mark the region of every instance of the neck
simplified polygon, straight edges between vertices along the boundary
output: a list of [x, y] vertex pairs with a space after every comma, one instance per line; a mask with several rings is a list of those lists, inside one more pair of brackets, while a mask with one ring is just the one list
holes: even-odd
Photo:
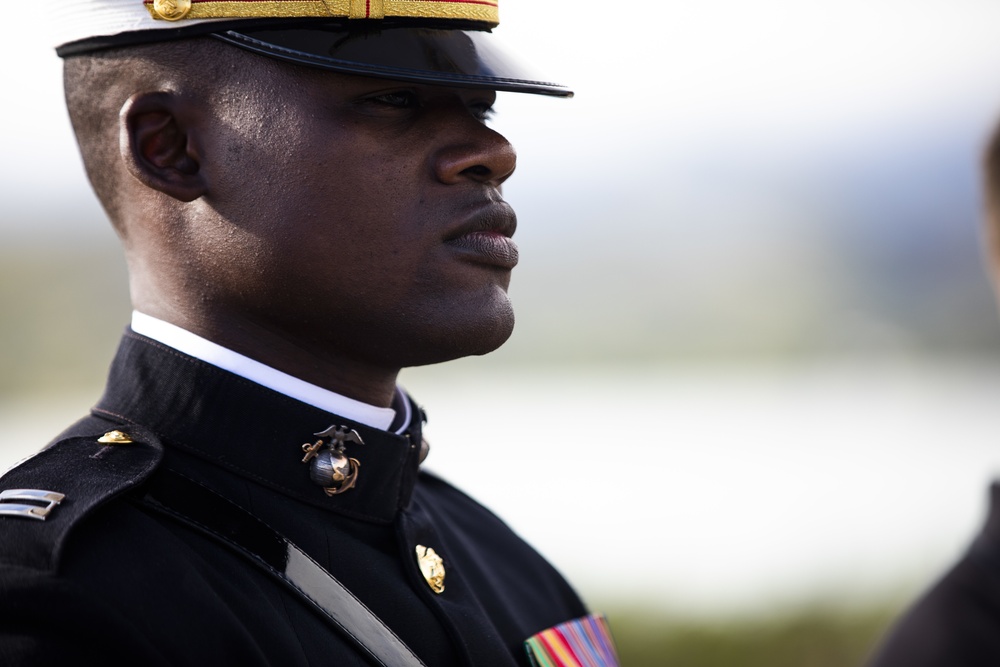
[[142, 309], [146, 314], [177, 326], [228, 349], [306, 382], [369, 405], [386, 408], [391, 407], [396, 390], [396, 382], [399, 369], [388, 369], [365, 363], [337, 352], [334, 345], [324, 345], [321, 340], [300, 341], [276, 331], [255, 324], [249, 320], [227, 321], [216, 318], [209, 321]]

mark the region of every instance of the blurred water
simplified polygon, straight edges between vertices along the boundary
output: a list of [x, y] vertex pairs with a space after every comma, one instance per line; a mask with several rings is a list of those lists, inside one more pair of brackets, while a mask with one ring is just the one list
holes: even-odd
[[818, 597], [860, 601], [901, 594], [955, 557], [981, 519], [986, 484], [1000, 469], [993, 428], [1000, 391], [1000, 365], [896, 366], [856, 363], [777, 367], [629, 371], [615, 370], [493, 377], [479, 381], [411, 382], [411, 389], [430, 405], [428, 436], [435, 448], [427, 464], [477, 493], [596, 597], [635, 597], [690, 613], [728, 613], [796, 603]]
[[[994, 362], [908, 365], [853, 362], [774, 367], [537, 370], [489, 368], [488, 374], [434, 369], [408, 370], [403, 382], [429, 410], [430, 468], [469, 491], [500, 514], [567, 573], [590, 599], [644, 601], [689, 615], [752, 613], [818, 599], [863, 603], [907, 595], [956, 556], [981, 520], [987, 483], [1000, 469], [993, 426], [1000, 393], [1000, 365]], [[28, 403], [6, 402], [0, 407], [0, 456], [5, 464], [30, 453], [86, 409], [89, 397], [69, 396]]]

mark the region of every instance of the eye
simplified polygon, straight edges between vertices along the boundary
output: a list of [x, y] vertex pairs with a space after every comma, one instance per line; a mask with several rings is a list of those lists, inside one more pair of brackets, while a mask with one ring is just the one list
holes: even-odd
[[486, 122], [492, 119], [496, 114], [493, 103], [483, 103], [470, 105], [469, 109], [473, 116], [483, 122]]
[[402, 90], [400, 91], [392, 91], [383, 93], [367, 98], [367, 101], [380, 105], [394, 108], [407, 109], [416, 108], [420, 106], [420, 101], [416, 94], [411, 91]]

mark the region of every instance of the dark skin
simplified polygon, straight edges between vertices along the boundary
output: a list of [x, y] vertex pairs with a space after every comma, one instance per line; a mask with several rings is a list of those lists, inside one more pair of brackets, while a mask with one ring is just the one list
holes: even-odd
[[132, 84], [119, 114], [120, 171], [116, 212], [126, 251], [134, 307], [304, 380], [373, 405], [389, 406], [400, 369], [491, 351], [504, 342], [513, 328], [513, 315], [506, 293], [517, 250], [509, 240], [515, 224], [513, 212], [501, 197], [500, 186], [514, 171], [516, 156], [508, 141], [485, 125], [495, 92], [404, 83], [307, 69], [240, 53], [247, 66], [217, 72], [206, 87], [205, 72], [194, 82], [170, 72], [160, 82], [142, 81]]
[[994, 130], [994, 134], [986, 149], [983, 164], [986, 205], [985, 244], [997, 297], [1000, 302], [1000, 126]]

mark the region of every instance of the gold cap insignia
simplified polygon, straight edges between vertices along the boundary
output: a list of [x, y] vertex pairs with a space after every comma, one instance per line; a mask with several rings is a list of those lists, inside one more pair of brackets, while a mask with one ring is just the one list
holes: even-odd
[[440, 595], [445, 589], [444, 585], [445, 571], [443, 560], [432, 548], [421, 545], [417, 545], [415, 549], [419, 568], [431, 590]]
[[152, 4], [152, 11], [156, 17], [169, 21], [177, 21], [184, 18], [190, 12], [192, 5], [191, 0], [154, 0]]

